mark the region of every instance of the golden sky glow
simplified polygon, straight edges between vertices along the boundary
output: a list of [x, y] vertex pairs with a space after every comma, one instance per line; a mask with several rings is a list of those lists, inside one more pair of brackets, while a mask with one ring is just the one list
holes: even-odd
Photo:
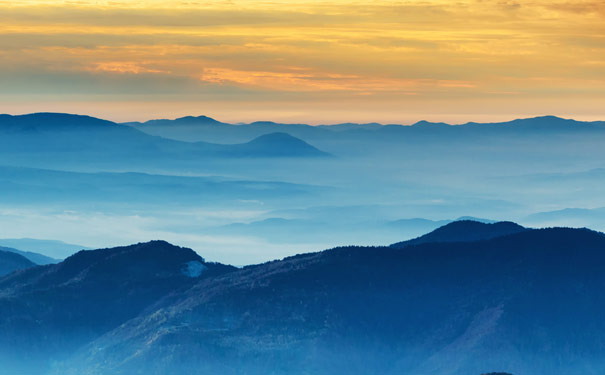
[[284, 1], [43, 1], [0, 1], [0, 112], [17, 113], [47, 110], [86, 113], [116, 120], [127, 120], [205, 114], [227, 121], [279, 120], [317, 123], [373, 121], [407, 123], [422, 119], [456, 122], [505, 119], [542, 114], [552, 114], [583, 119], [605, 119], [605, 1], [491, 1], [483, 0], [461, 1]]

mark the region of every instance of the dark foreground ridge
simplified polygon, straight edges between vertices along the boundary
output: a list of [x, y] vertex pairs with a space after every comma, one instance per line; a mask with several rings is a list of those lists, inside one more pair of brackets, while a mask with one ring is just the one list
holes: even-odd
[[435, 242], [468, 242], [472, 241], [485, 240], [510, 234], [519, 233], [527, 229], [513, 222], [505, 222], [487, 223], [471, 220], [457, 220], [441, 227], [429, 233], [414, 239], [396, 243], [390, 246], [397, 248], [402, 248], [406, 246]]
[[[0, 278], [0, 361], [8, 369], [36, 374], [293, 374], [482, 374], [498, 371], [515, 374], [603, 374], [605, 366], [602, 358], [605, 323], [598, 312], [605, 310], [605, 273], [605, 234], [584, 229], [522, 229], [509, 222], [488, 228], [514, 228], [488, 239], [461, 241], [459, 236], [440, 235], [437, 242], [418, 243], [403, 247], [343, 247], [238, 269], [206, 262], [192, 251], [159, 241], [111, 249], [81, 252], [59, 264], [31, 268]], [[467, 229], [476, 224], [461, 223]]]
[[7, 368], [15, 367], [15, 371], [31, 371], [36, 374], [48, 370], [48, 360], [54, 356], [63, 356], [87, 342], [139, 315], [147, 308], [162, 298], [192, 286], [198, 280], [233, 271], [234, 267], [207, 262], [192, 250], [175, 246], [163, 241], [154, 241], [129, 246], [97, 250], [83, 250], [56, 264], [27, 268], [0, 279], [0, 329], [4, 334], [0, 336], [0, 362]]

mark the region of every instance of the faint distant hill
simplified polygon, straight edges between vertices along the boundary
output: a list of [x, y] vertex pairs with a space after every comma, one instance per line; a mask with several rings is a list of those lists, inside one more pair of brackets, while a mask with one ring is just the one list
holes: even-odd
[[26, 258], [30, 261], [38, 265], [42, 265], [58, 263], [60, 260], [43, 255], [35, 252], [27, 251], [23, 251], [16, 249], [8, 247], [4, 247], [0, 246], [0, 251], [10, 252], [21, 255]]
[[426, 243], [443, 242], [468, 242], [491, 239], [497, 237], [526, 231], [527, 229], [513, 222], [505, 222], [487, 223], [470, 220], [458, 220], [440, 227], [429, 233], [414, 239], [397, 243], [391, 245], [391, 247], [398, 248]]
[[[97, 202], [110, 202], [122, 204], [154, 204], [165, 208], [166, 202], [176, 205], [188, 205], [205, 200], [216, 203], [232, 202], [234, 198], [267, 202], [293, 201], [302, 197], [309, 198], [330, 190], [326, 187], [272, 181], [239, 179], [209, 176], [182, 176], [128, 172], [118, 173], [103, 172], [87, 173], [34, 168], [0, 166], [0, 178], [2, 182], [0, 189], [0, 203], [7, 204], [35, 204], [46, 205], [50, 202], [62, 204], [68, 202], [89, 208]], [[62, 259], [85, 247], [23, 239], [0, 239], [0, 245], [29, 251], [40, 252], [51, 257]]]
[[525, 217], [523, 221], [535, 225], [548, 226], [567, 225], [577, 227], [589, 227], [597, 229], [605, 228], [605, 207], [601, 207], [599, 208], [593, 208], [589, 209], [585, 208], [567, 208], [559, 210], [535, 213]]
[[[317, 244], [330, 244], [334, 245], [356, 243], [363, 244], [389, 243], [395, 240], [403, 238], [414, 238], [454, 221], [452, 220], [432, 220], [420, 218], [413, 218], [394, 220], [365, 220], [357, 209], [337, 208], [332, 212], [330, 207], [323, 207], [317, 212], [310, 211], [305, 213], [287, 212], [272, 212], [281, 216], [270, 216], [263, 219], [249, 222], [240, 222], [200, 229], [200, 233], [211, 235], [219, 235], [241, 237], [261, 238], [273, 243], [296, 244], [308, 244], [312, 241]], [[372, 212], [367, 206], [365, 213]]]
[[409, 219], [401, 219], [392, 221], [388, 223], [389, 226], [394, 228], [415, 229], [424, 230], [424, 233], [431, 231], [437, 228], [450, 223], [452, 220], [432, 220], [421, 218], [411, 218]]
[[[50, 240], [26, 238], [20, 238], [18, 239], [0, 239], [0, 246], [11, 248], [30, 253], [38, 253], [45, 257], [52, 258], [53, 262], [48, 259], [48, 263], [55, 263], [54, 260], [66, 258], [78, 251], [89, 248], [79, 245], [71, 244], [56, 240]], [[45, 264], [47, 263], [42, 263], [32, 260], [38, 264]]]
[[538, 116], [538, 117], [518, 119], [502, 122], [485, 123], [469, 122], [463, 124], [453, 125], [441, 122], [437, 123], [425, 121], [420, 121], [411, 126], [418, 129], [427, 128], [434, 130], [445, 129], [453, 127], [462, 131], [463, 130], [468, 132], [472, 131], [509, 132], [507, 131], [517, 132], [521, 131], [526, 132], [531, 132], [535, 131], [542, 132], [558, 132], [563, 131], [567, 132], [584, 131], [605, 131], [605, 121], [596, 121], [588, 122], [562, 118], [555, 116]]
[[596, 121], [590, 122], [578, 121], [571, 119], [566, 119], [555, 116], [540, 116], [532, 118], [518, 119], [506, 122], [490, 123], [481, 123], [469, 122], [461, 126], [474, 127], [484, 125], [495, 127], [507, 127], [528, 129], [546, 131], [560, 130], [567, 131], [583, 131], [597, 129], [602, 130], [605, 125], [605, 121]]
[[202, 115], [200, 116], [187, 116], [171, 120], [169, 119], [160, 119], [150, 120], [143, 123], [139, 122], [133, 122], [123, 123], [126, 125], [136, 127], [143, 126], [151, 128], [152, 127], [171, 126], [175, 127], [182, 126], [206, 126], [227, 125], [226, 123], [220, 122], [212, 118]]
[[234, 145], [231, 152], [235, 155], [243, 157], [250, 156], [256, 156], [261, 155], [267, 157], [287, 157], [295, 155], [310, 157], [322, 157], [329, 156], [329, 154], [321, 151], [302, 140], [285, 133], [278, 132], [262, 135], [245, 144], [238, 145]]
[[13, 251], [8, 251], [4, 248], [0, 248], [0, 276], [3, 276], [12, 272], [23, 269], [35, 266], [36, 264], [24, 256], [17, 253]]

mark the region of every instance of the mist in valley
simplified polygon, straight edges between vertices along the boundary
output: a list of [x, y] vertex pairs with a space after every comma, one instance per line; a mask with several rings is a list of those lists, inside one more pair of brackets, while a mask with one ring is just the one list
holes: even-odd
[[[605, 125], [545, 117], [499, 124], [470, 124], [454, 126], [421, 122], [412, 126], [355, 125], [316, 126], [261, 123], [247, 125], [207, 124], [207, 118], [190, 118], [187, 127], [178, 126], [179, 120], [125, 125], [76, 116], [45, 114], [3, 118], [3, 143], [14, 145], [2, 149], [0, 212], [0, 238], [34, 238], [60, 240], [92, 248], [112, 246], [162, 238], [192, 248], [209, 259], [239, 265], [257, 263], [294, 254], [344, 245], [384, 245], [417, 236], [463, 216], [487, 220], [509, 220], [533, 227], [567, 225], [602, 230], [604, 200], [603, 191], [605, 150], [601, 148]], [[233, 144], [242, 145], [278, 131], [292, 138], [266, 141], [265, 147], [284, 150], [271, 155], [255, 147], [226, 149]]]

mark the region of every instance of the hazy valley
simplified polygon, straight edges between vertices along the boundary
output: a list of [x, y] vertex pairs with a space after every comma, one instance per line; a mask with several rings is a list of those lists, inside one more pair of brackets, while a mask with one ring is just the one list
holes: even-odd
[[462, 216], [496, 220], [510, 220], [534, 227], [557, 225], [585, 226], [601, 231], [605, 200], [602, 195], [605, 126], [602, 122], [586, 123], [552, 117], [518, 120], [509, 123], [449, 125], [421, 122], [412, 126], [365, 124], [319, 126], [258, 123], [235, 125], [221, 123], [204, 117], [122, 124], [87, 117], [57, 114], [0, 117], [2, 165], [0, 169], [0, 238], [24, 237], [65, 241], [96, 248], [161, 238], [196, 250], [215, 260], [242, 265], [335, 246], [354, 244], [367, 245], [386, 244], [414, 237]]
[[605, 368], [601, 359], [603, 323], [596, 312], [603, 308], [604, 220], [605, 122], [581, 123], [549, 116], [501, 123], [451, 125], [422, 122], [412, 125], [348, 124], [321, 126], [270, 123], [228, 124], [201, 117], [121, 124], [84, 116], [47, 113], [0, 117], [0, 359], [2, 374], [62, 375], [67, 374], [192, 374], [196, 373], [253, 374], [479, 374], [503, 370], [516, 374], [601, 374]]

